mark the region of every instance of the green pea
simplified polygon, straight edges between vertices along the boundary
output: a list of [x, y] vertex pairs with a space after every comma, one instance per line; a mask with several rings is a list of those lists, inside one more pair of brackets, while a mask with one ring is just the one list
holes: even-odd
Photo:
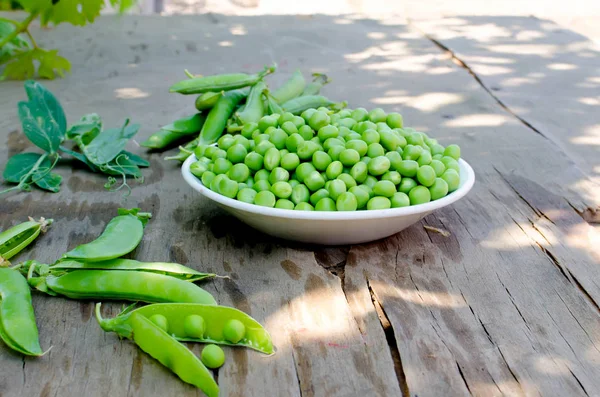
[[382, 175], [386, 173], [390, 169], [391, 163], [387, 157], [382, 155], [374, 158], [368, 163], [368, 170], [369, 174], [376, 176]]
[[310, 118], [317, 110], [313, 108], [310, 108], [301, 113], [301, 116], [307, 123]]
[[291, 196], [292, 192], [292, 188], [290, 184], [288, 182], [282, 181], [276, 181], [271, 187], [271, 191], [277, 198], [282, 199], [286, 199]]
[[310, 198], [310, 192], [307, 187], [303, 184], [297, 184], [299, 185], [293, 187], [292, 189], [292, 193], [290, 197], [291, 201], [295, 204], [297, 204], [301, 202], [308, 202]]
[[458, 173], [460, 173], [460, 168], [458, 162], [453, 158], [448, 156], [444, 156], [440, 161], [446, 166], [446, 169], [452, 169], [456, 171]]
[[332, 180], [338, 177], [343, 171], [343, 164], [339, 161], [332, 161], [334, 162], [330, 163], [326, 170], [326, 174], [328, 179]]
[[404, 177], [414, 177], [417, 173], [419, 166], [417, 162], [413, 160], [403, 160], [396, 168], [397, 171]]
[[457, 160], [459, 159], [461, 155], [461, 151], [459, 146], [455, 144], [451, 144], [445, 148], [444, 153], [443, 151], [444, 156], [447, 156]]
[[389, 113], [387, 116], [386, 121], [387, 125], [391, 127], [392, 128], [402, 128], [403, 126], [403, 118], [401, 114], [397, 113]]
[[316, 169], [320, 171], [325, 171], [327, 168], [332, 162], [332, 160], [330, 156], [326, 153], [322, 151], [317, 151], [313, 154], [312, 158], [312, 162]]
[[216, 369], [220, 367], [224, 364], [225, 360], [225, 355], [222, 349], [218, 346], [213, 344], [209, 344], [204, 347], [201, 353], [201, 361], [207, 368]]
[[369, 190], [368, 192], [364, 187], [360, 187], [366, 185], [358, 185], [360, 186], [355, 186], [349, 189], [348, 191], [353, 194], [356, 198], [357, 202], [357, 209], [361, 209], [365, 207], [370, 198]]
[[208, 167], [205, 163], [198, 161], [196, 161], [190, 165], [190, 172], [195, 176], [199, 178], [201, 178], [204, 172], [208, 171]]
[[245, 163], [234, 164], [233, 166], [229, 171], [229, 177], [233, 180], [237, 182], [245, 182], [250, 176], [250, 171], [249, 167], [244, 164]]
[[300, 116], [294, 116], [291, 121], [295, 126], [298, 129], [305, 125], [306, 123], [304, 119]]
[[[257, 145], [261, 142], [264, 141], [268, 141], [270, 137], [268, 134], [265, 134], [259, 133], [252, 137], [254, 144]], [[257, 131], [259, 131], [258, 129]]]
[[428, 188], [424, 186], [417, 186], [412, 188], [408, 194], [410, 201], [410, 205], [416, 205], [426, 203], [431, 201], [431, 196], [430, 192]]
[[225, 158], [227, 157], [227, 153], [226, 151], [219, 148], [213, 152], [211, 159], [214, 161], [219, 158]]
[[149, 317], [150, 321], [163, 330], [163, 331], [168, 332], [168, 321], [166, 317], [160, 314], [155, 314]]
[[[237, 343], [241, 341], [245, 336], [246, 332], [246, 328], [244, 324], [240, 321], [236, 319], [229, 319], [225, 324], [223, 328], [223, 332], [224, 338], [228, 341], [232, 343]], [[269, 207], [273, 207], [275, 203], [274, 196], [273, 199], [273, 204]], [[257, 197], [262, 193], [271, 193], [269, 192], [261, 192]]]
[[[270, 190], [262, 190], [257, 193], [257, 194], [253, 202], [257, 205], [267, 207], [274, 207], [276, 201], [276, 197], [275, 196]], [[231, 342], [236, 343], [238, 342], [230, 340]]]
[[346, 142], [352, 140], [358, 140], [362, 139], [360, 134], [353, 132], [344, 137], [344, 139]]
[[270, 175], [269, 171], [265, 170], [266, 169], [262, 169], [258, 171], [257, 171], [254, 176], [255, 182], [257, 182], [261, 180], [265, 180], [268, 181]]
[[253, 188], [241, 188], [243, 189], [239, 189], [237, 196], [237, 200], [248, 203], [253, 204], [257, 193]]
[[458, 173], [453, 169], [447, 169], [441, 176], [442, 179], [447, 182], [449, 192], [453, 192], [453, 191], [457, 190], [460, 184], [460, 177]]
[[241, 132], [242, 136], [246, 137], [247, 139], [251, 138], [253, 133], [258, 129], [258, 123], [252, 122], [243, 125]]
[[436, 178], [434, 184], [431, 186], [429, 188], [431, 199], [432, 201], [435, 200], [445, 197], [448, 193], [449, 189], [449, 187], [447, 183], [444, 179], [440, 178]]
[[281, 159], [280, 151], [276, 148], [269, 148], [265, 154], [264, 159], [264, 168], [269, 171], [273, 170], [276, 167], [278, 167]]
[[351, 112], [351, 117], [358, 122], [365, 120], [366, 120], [369, 114], [367, 110], [363, 108], [358, 108]]
[[365, 181], [368, 175], [368, 164], [361, 161], [352, 166], [352, 167], [350, 171], [350, 175], [357, 183], [361, 183]]
[[435, 181], [436, 175], [434, 170], [431, 166], [427, 165], [425, 165], [418, 168], [417, 173], [417, 179], [420, 184], [424, 186], [429, 187], [433, 185]]
[[295, 206], [294, 210], [305, 211], [314, 211], [314, 208], [310, 203], [306, 202], [300, 202]]
[[330, 120], [330, 119], [329, 115], [325, 112], [321, 111], [317, 111], [310, 117], [308, 121], [308, 125], [314, 130], [317, 131], [321, 128], [329, 124]]
[[379, 132], [381, 140], [380, 139], [380, 144], [387, 150], [392, 151], [397, 149], [400, 143], [398, 136], [393, 132], [391, 130], [389, 131], [385, 131], [385, 130]]
[[299, 134], [292, 134], [287, 138], [285, 142], [285, 146], [289, 152], [295, 153], [300, 145], [305, 141], [303, 137]]
[[201, 339], [204, 338], [205, 328], [205, 322], [203, 317], [199, 315], [193, 314], [184, 318], [184, 332], [186, 337]]
[[341, 118], [338, 122], [338, 127], [345, 127], [349, 129], [353, 127], [357, 122], [353, 119], [349, 117], [345, 118]]
[[296, 169], [295, 176], [296, 174], [297, 178], [300, 182], [304, 182], [305, 178], [314, 171], [316, 171], [316, 168], [310, 163], [301, 163]]
[[216, 174], [225, 174], [232, 167], [232, 163], [228, 160], [224, 158], [217, 158], [214, 162], [213, 172]]
[[429, 164], [434, 170], [437, 177], [441, 177], [441, 175], [445, 172], [446, 168], [444, 164], [441, 161], [437, 160], [432, 160], [430, 164]]
[[310, 197], [310, 203], [314, 206], [322, 199], [326, 197], [329, 197], [329, 192], [326, 188], [321, 188], [314, 192]]
[[256, 145], [254, 151], [261, 155], [261, 156], [265, 156], [266, 152], [270, 149], [276, 149], [274, 144], [269, 141], [262, 141]]
[[323, 142], [330, 138], [334, 138], [338, 137], [339, 133], [339, 131], [337, 127], [332, 125], [325, 125], [318, 130], [318, 138]]
[[276, 201], [275, 208], [293, 210], [294, 208], [294, 203], [291, 201], [287, 199], [279, 199]]
[[350, 192], [347, 192], [340, 194], [336, 201], [336, 209], [339, 211], [353, 211], [357, 210], [358, 206], [358, 202], [356, 196]]
[[343, 193], [347, 191], [346, 185], [343, 181], [338, 179], [331, 180], [327, 188], [329, 195], [329, 197], [335, 200]]
[[289, 172], [285, 169], [281, 167], [275, 167], [271, 172], [268, 179], [269, 183], [273, 184], [277, 182], [282, 181], [287, 182], [289, 179]]
[[225, 196], [229, 198], [235, 198], [237, 195], [239, 187], [237, 182], [228, 178], [225, 178], [220, 181], [218, 188], [220, 194]]
[[423, 146], [424, 144], [423, 136], [419, 133], [417, 132], [418, 133], [413, 133], [406, 137], [407, 143], [411, 145], [419, 146]]
[[418, 146], [410, 145], [409, 143], [403, 150], [403, 154], [402, 156], [404, 160], [414, 160], [416, 161], [421, 155], [423, 151], [422, 147]]
[[272, 127], [277, 127], [278, 123], [278, 118], [274, 117], [271, 115], [267, 116], [265, 116], [260, 119], [258, 123], [258, 128], [263, 132], [267, 130], [267, 128]]
[[392, 197], [395, 192], [396, 194], [396, 187], [391, 181], [385, 180], [381, 180], [376, 183], [373, 187], [373, 192], [375, 196]]
[[368, 115], [370, 121], [375, 123], [380, 122], [385, 122], [387, 118], [387, 116], [384, 110], [380, 108], [376, 108], [372, 110], [371, 110]]
[[313, 192], [320, 189], [324, 186], [325, 182], [324, 178], [323, 177], [318, 171], [313, 171], [304, 178], [304, 184]]
[[212, 180], [215, 178], [216, 174], [210, 171], [207, 171], [203, 173], [201, 180], [202, 180], [202, 184], [207, 187], [210, 187]]
[[281, 126], [281, 130], [283, 130], [287, 135], [291, 135], [297, 133], [298, 133], [298, 129], [295, 124], [291, 121], [285, 121]]
[[299, 146], [297, 150], [298, 157], [302, 160], [306, 160], [311, 159], [314, 153], [319, 150], [319, 145], [312, 141], [306, 141], [299, 145]]
[[381, 179], [384, 180], [388, 180], [397, 185], [401, 182], [401, 174], [396, 171], [389, 171], [382, 175]]
[[288, 171], [293, 171], [297, 168], [300, 163], [300, 159], [296, 153], [290, 153], [283, 155], [281, 158], [280, 164], [282, 168], [286, 169]]
[[218, 147], [223, 150], [227, 151], [230, 147], [234, 145], [235, 143], [234, 137], [232, 135], [226, 134], [221, 137], [218, 141]]
[[373, 158], [385, 155], [385, 151], [382, 145], [378, 143], [372, 143], [368, 145], [367, 156], [371, 158]]
[[[369, 186], [365, 184], [361, 184], [361, 185], [356, 186], [362, 189], [368, 193], [369, 197], [370, 198], [374, 196], [373, 190], [372, 187]], [[367, 202], [365, 200], [365, 206]], [[351, 188], [350, 190], [352, 190]], [[367, 200], [368, 202], [368, 199]]]
[[336, 211], [336, 205], [334, 200], [328, 197], [324, 197], [317, 202], [315, 206], [315, 210], [318, 211]]
[[340, 153], [339, 157], [339, 161], [345, 166], [349, 166], [348, 167], [352, 166], [360, 161], [360, 155], [356, 150], [352, 149], [345, 149]]
[[349, 190], [351, 187], [356, 186], [357, 186], [357, 183], [352, 176], [346, 173], [343, 173], [336, 178], [337, 179], [341, 180], [346, 184], [346, 188]]
[[314, 132], [312, 128], [308, 125], [305, 125], [299, 128], [299, 135], [301, 135], [304, 140], [309, 140], [313, 138], [314, 134]]
[[368, 129], [364, 131], [363, 131], [361, 135], [362, 140], [368, 145], [375, 143], [379, 143], [380, 141], [380, 135], [376, 130], [372, 129]]
[[268, 181], [269, 180], [259, 180], [257, 181], [256, 181], [252, 188], [257, 192], [266, 191], [270, 191], [271, 185]]
[[429, 165], [432, 161], [432, 157], [429, 151], [423, 151], [421, 155], [417, 161], [417, 163], [421, 166], [425, 165]]
[[367, 204], [367, 209], [370, 210], [376, 210], [387, 209], [391, 208], [391, 202], [389, 198], [376, 196], [370, 199]]

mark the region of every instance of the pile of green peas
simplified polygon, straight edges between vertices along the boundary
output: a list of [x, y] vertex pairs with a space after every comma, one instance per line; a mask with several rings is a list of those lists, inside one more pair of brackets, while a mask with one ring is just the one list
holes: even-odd
[[267, 207], [312, 211], [340, 211], [373, 210], [404, 207], [437, 200], [458, 189], [460, 182], [459, 169], [460, 147], [454, 144], [444, 147], [424, 133], [404, 126], [402, 116], [397, 113], [388, 113], [379, 108], [368, 111], [364, 108], [346, 109], [335, 112], [327, 108], [307, 109], [300, 116], [289, 113], [273, 114], [262, 117], [258, 123], [244, 124], [239, 135], [226, 134], [219, 139], [216, 146], [198, 146], [195, 151], [196, 160], [189, 170], [212, 190], [227, 197], [248, 203]]

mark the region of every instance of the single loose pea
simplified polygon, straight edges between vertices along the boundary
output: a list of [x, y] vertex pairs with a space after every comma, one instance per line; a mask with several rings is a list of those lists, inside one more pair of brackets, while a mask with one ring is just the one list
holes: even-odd
[[275, 146], [272, 142], [268, 141], [262, 141], [256, 145], [254, 149], [255, 152], [263, 156], [265, 156], [266, 152], [270, 149], [275, 148]]
[[328, 186], [327, 189], [329, 193], [329, 197], [335, 200], [343, 193], [347, 191], [346, 185], [343, 181], [338, 179], [331, 180]]
[[237, 195], [239, 187], [237, 182], [228, 178], [224, 178], [220, 180], [218, 187], [218, 191], [220, 194], [229, 198], [235, 198]]
[[295, 207], [293, 202], [287, 199], [278, 199], [275, 205], [275, 208], [293, 210], [294, 208]]
[[367, 164], [369, 174], [376, 176], [382, 175], [387, 172], [390, 168], [391, 164], [390, 160], [386, 157], [382, 155], [374, 158]]
[[403, 118], [401, 114], [397, 113], [389, 113], [387, 116], [386, 121], [387, 125], [391, 127], [392, 128], [402, 128], [403, 126]]
[[267, 128], [272, 127], [277, 127], [278, 123], [278, 118], [274, 117], [271, 115], [267, 116], [263, 116], [259, 121], [258, 124], [258, 128], [263, 132], [267, 130]]
[[295, 207], [294, 210], [305, 211], [314, 211], [314, 207], [309, 203], [305, 202], [300, 202], [302, 203], [298, 203]]
[[237, 196], [237, 200], [248, 203], [253, 204], [257, 193], [253, 188], [241, 188], [243, 189], [239, 189]]
[[406, 193], [400, 192], [396, 192], [392, 197], [390, 200], [391, 202], [391, 206], [392, 208], [396, 208], [405, 207], [410, 205], [410, 201], [409, 197]]
[[310, 118], [317, 110], [313, 108], [310, 108], [301, 113], [301, 116], [307, 123]]
[[413, 179], [408, 177], [403, 177], [398, 187], [398, 191], [407, 194], [415, 187], [419, 184]]
[[336, 201], [336, 209], [339, 211], [353, 211], [357, 210], [358, 206], [357, 198], [353, 194], [349, 192], [345, 192], [338, 197]]
[[261, 180], [265, 180], [268, 181], [270, 174], [266, 169], [261, 169], [255, 173], [254, 178], [255, 182], [257, 182]]
[[300, 182], [304, 182], [305, 178], [314, 171], [316, 171], [316, 168], [310, 163], [301, 163], [296, 169], [295, 176], [296, 174], [297, 178]]
[[335, 201], [331, 198], [327, 197], [323, 197], [325, 198], [320, 199], [315, 206], [315, 210], [318, 211], [336, 211], [336, 206]]
[[213, 152], [211, 159], [214, 161], [219, 158], [225, 158], [227, 157], [227, 153], [226, 151], [219, 148]]
[[[240, 321], [236, 319], [229, 319], [225, 324], [223, 328], [223, 334], [226, 340], [232, 343], [237, 343], [242, 340], [245, 336], [246, 332], [246, 328], [244, 324]], [[274, 206], [274, 199], [273, 204], [271, 207]]]
[[349, 190], [351, 187], [356, 186], [357, 186], [357, 183], [352, 176], [346, 173], [343, 173], [336, 178], [337, 179], [341, 180], [346, 184], [346, 188]]
[[210, 187], [212, 181], [216, 175], [215, 173], [210, 171], [207, 171], [203, 173], [201, 180], [202, 180], [202, 184], [207, 187]]
[[382, 145], [378, 143], [372, 143], [368, 145], [367, 156], [373, 158], [385, 155], [385, 151]]
[[[268, 207], [274, 207], [276, 200], [276, 198], [274, 194], [269, 190], [263, 190], [258, 192], [255, 198], [254, 203], [257, 205]], [[238, 342], [230, 340], [231, 342], [236, 343]], [[229, 340], [227, 337], [226, 338]]]
[[355, 186], [349, 189], [348, 191], [353, 194], [356, 198], [357, 202], [357, 209], [361, 209], [365, 207], [367, 204], [370, 198], [370, 189], [369, 187], [369, 191], [362, 186], [367, 186], [365, 185], [358, 185], [360, 186]]
[[306, 141], [299, 145], [299, 146], [297, 150], [298, 157], [302, 160], [307, 160], [311, 159], [314, 153], [319, 150], [319, 145], [316, 143], [312, 141]]
[[367, 205], [367, 209], [370, 210], [376, 210], [387, 209], [391, 208], [391, 200], [386, 197], [375, 196], [368, 201]]
[[460, 177], [458, 173], [453, 169], [449, 169], [444, 172], [441, 177], [447, 183], [449, 192], [453, 192], [453, 191], [457, 190], [460, 184]]
[[410, 201], [410, 205], [416, 205], [426, 203], [431, 201], [431, 196], [430, 192], [428, 188], [424, 186], [417, 186], [412, 188], [408, 194]]
[[224, 158], [217, 158], [214, 162], [213, 172], [218, 175], [219, 174], [225, 174], [232, 167], [232, 163], [228, 160]]
[[327, 140], [329, 138], [334, 138], [338, 137], [339, 133], [339, 131], [337, 127], [333, 125], [326, 125], [318, 129], [317, 137], [323, 142]]
[[290, 174], [287, 170], [281, 167], [277, 167], [273, 169], [269, 175], [269, 180], [268, 178], [269, 183], [273, 184], [277, 182], [282, 181], [287, 182], [289, 179]]
[[246, 137], [247, 139], [251, 138], [253, 133], [258, 129], [258, 123], [252, 122], [243, 125], [241, 132], [242, 136]]
[[444, 156], [448, 156], [453, 158], [456, 160], [460, 159], [461, 151], [459, 146], [455, 144], [451, 144], [446, 147], [444, 151]]
[[448, 156], [444, 156], [440, 161], [442, 161], [446, 167], [446, 169], [452, 169], [454, 170], [458, 173], [460, 173], [460, 168], [458, 162], [458, 161], [453, 158]]
[[441, 161], [437, 160], [432, 160], [430, 164], [429, 165], [433, 168], [435, 172], [437, 177], [441, 177], [441, 175], [445, 172], [446, 168], [444, 164]]
[[350, 174], [354, 179], [357, 183], [361, 183], [365, 181], [368, 175], [368, 167], [367, 163], [361, 161], [352, 166], [352, 167], [350, 171]]
[[367, 110], [363, 108], [358, 108], [351, 112], [351, 117], [358, 122], [364, 121], [368, 118], [369, 114]]
[[195, 176], [198, 178], [201, 178], [204, 172], [208, 171], [208, 165], [200, 161], [196, 161], [190, 165], [190, 172]]
[[320, 189], [324, 186], [325, 182], [324, 178], [323, 177], [319, 172], [315, 170], [308, 175], [304, 178], [304, 184], [313, 192]]
[[403, 150], [403, 152], [402, 156], [404, 160], [417, 160], [421, 155], [423, 151], [422, 147], [420, 146], [416, 146], [408, 144]]
[[375, 196], [392, 197], [395, 192], [396, 194], [396, 187], [391, 181], [387, 180], [381, 180], [376, 183], [373, 187], [373, 192]]
[[229, 177], [233, 180], [237, 182], [245, 182], [250, 176], [250, 170], [248, 166], [243, 163], [239, 163], [232, 166], [232, 167], [229, 171]]
[[305, 141], [303, 137], [299, 134], [296, 133], [291, 135], [287, 138], [285, 142], [285, 146], [289, 152], [293, 153], [297, 152], [298, 147]]
[[286, 199], [291, 196], [292, 192], [292, 188], [290, 184], [287, 182], [283, 181], [279, 181], [274, 183], [271, 187], [271, 191], [277, 198], [282, 199]]
[[313, 114], [308, 121], [308, 125], [314, 130], [317, 131], [321, 128], [329, 124], [330, 120], [330, 119], [329, 115], [325, 112], [321, 111], [318, 111], [314, 113]]
[[297, 168], [300, 163], [300, 159], [296, 153], [289, 153], [284, 155], [281, 157], [280, 166], [289, 171], [293, 171]]
[[297, 184], [299, 185], [293, 187], [291, 196], [290, 197], [291, 201], [295, 204], [297, 204], [301, 202], [308, 202], [310, 198], [310, 192], [308, 188], [303, 184]]
[[382, 180], [388, 180], [397, 185], [401, 182], [401, 174], [396, 171], [389, 171], [384, 174], [381, 177]]
[[219, 148], [226, 151], [232, 146], [235, 144], [235, 140], [233, 136], [228, 134], [224, 135], [220, 138], [219, 139], [217, 143]]
[[266, 191], [270, 191], [271, 185], [268, 181], [269, 180], [259, 180], [257, 181], [256, 181], [252, 188], [257, 192]]
[[384, 110], [380, 108], [375, 108], [370, 111], [368, 115], [370, 121], [374, 123], [381, 122], [385, 122], [387, 118], [387, 116]]
[[310, 197], [310, 203], [314, 206], [322, 199], [326, 197], [329, 197], [329, 193], [327, 189], [323, 188], [322, 188], [314, 192]]
[[281, 129], [289, 135], [291, 135], [295, 133], [298, 133], [298, 129], [296, 125], [291, 121], [286, 121], [281, 125]]
[[343, 164], [339, 161], [332, 161], [328, 166], [326, 170], [326, 175], [328, 179], [332, 180], [338, 177], [343, 171]]
[[205, 327], [205, 322], [203, 317], [199, 315], [194, 314], [187, 316], [184, 320], [184, 330], [185, 336], [192, 338], [196, 338], [201, 339], [204, 337]]
[[424, 186], [429, 187], [433, 185], [435, 181], [436, 175], [434, 170], [431, 166], [427, 165], [425, 165], [418, 168], [417, 173], [417, 179], [420, 184]]
[[421, 166], [426, 165], [430, 165], [430, 164], [432, 161], [432, 155], [427, 151], [423, 151], [418, 160], [417, 159], [417, 163]]
[[353, 149], [357, 151], [361, 157], [366, 155], [368, 148], [368, 146], [366, 142], [362, 140], [351, 140], [346, 142], [345, 147], [348, 149]]
[[273, 170], [276, 167], [278, 167], [281, 159], [281, 156], [278, 149], [276, 148], [269, 148], [265, 154], [264, 159], [264, 168], [269, 171]]
[[396, 171], [397, 171], [404, 177], [414, 177], [417, 173], [419, 166], [417, 162], [413, 160], [404, 160], [400, 162], [400, 164], [396, 167]]
[[312, 128], [308, 125], [305, 125], [299, 128], [299, 135], [301, 135], [304, 140], [309, 140], [313, 138], [314, 134], [314, 132]]
[[345, 166], [349, 166], [348, 167], [352, 166], [360, 161], [360, 156], [358, 152], [356, 150], [352, 149], [345, 149], [340, 153], [339, 157], [339, 161]]
[[448, 184], [447, 183], [444, 179], [440, 178], [436, 178], [434, 183], [433, 185], [429, 187], [430, 194], [431, 196], [431, 201], [436, 200], [446, 196], [448, 194], [449, 188]]
[[201, 353], [201, 361], [207, 368], [216, 369], [220, 367], [224, 364], [225, 360], [225, 355], [222, 349], [218, 346], [213, 344], [209, 344], [204, 347]]
[[168, 321], [166, 317], [160, 314], [155, 314], [149, 317], [150, 321], [163, 330], [163, 331], [168, 332]]

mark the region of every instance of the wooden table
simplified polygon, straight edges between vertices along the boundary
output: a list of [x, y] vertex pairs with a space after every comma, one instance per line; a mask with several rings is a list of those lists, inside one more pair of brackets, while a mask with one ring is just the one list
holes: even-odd
[[[330, 98], [348, 100], [351, 106], [378, 107], [403, 113], [407, 124], [439, 138], [442, 143], [458, 142], [476, 172], [477, 184], [466, 198], [383, 242], [327, 249], [282, 241], [251, 230], [198, 195], [182, 181], [177, 164], [163, 161], [160, 153], [150, 154], [151, 167], [124, 203], [121, 194], [103, 191], [104, 177], [65, 165], [58, 169], [65, 179], [60, 193], [20, 193], [0, 198], [1, 229], [32, 216], [56, 219], [50, 231], [16, 259], [54, 262], [63, 252], [98, 235], [120, 206], [139, 206], [155, 215], [134, 257], [144, 260], [174, 261], [232, 277], [204, 284], [222, 304], [243, 309], [267, 326], [279, 351], [269, 358], [245, 349], [225, 349], [228, 359], [217, 375], [223, 396], [374, 396], [535, 395], [558, 396], [600, 395], [600, 263], [598, 231], [587, 221], [598, 221], [600, 162], [600, 53], [587, 39], [536, 18], [455, 18], [410, 24], [395, 19], [373, 20], [350, 17], [228, 17], [212, 14], [182, 17], [106, 17], [83, 29], [66, 26], [38, 33], [47, 47], [57, 48], [74, 63], [71, 76], [45, 83], [61, 100], [71, 123], [85, 113], [98, 112], [109, 126], [117, 126], [127, 117], [142, 124], [140, 140], [174, 119], [193, 112], [193, 99], [167, 93], [167, 86], [183, 77], [184, 67], [201, 74], [257, 70], [276, 60], [281, 70], [270, 80], [277, 85], [294, 70], [326, 72], [334, 81], [325, 91]], [[42, 347], [51, 351], [39, 359], [24, 358], [0, 345], [0, 396], [157, 396], [202, 395], [131, 344], [101, 331], [92, 315], [93, 303], [33, 295]], [[33, 149], [20, 132], [15, 104], [24, 97], [21, 82], [0, 83], [0, 164], [12, 154]], [[121, 305], [106, 305], [104, 316], [116, 315]], [[424, 227], [431, 226], [450, 232], [448, 237]], [[201, 347], [189, 345], [198, 354]]]

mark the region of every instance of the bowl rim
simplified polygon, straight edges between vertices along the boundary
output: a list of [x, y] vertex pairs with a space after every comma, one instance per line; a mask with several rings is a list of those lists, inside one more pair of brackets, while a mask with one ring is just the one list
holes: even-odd
[[191, 173], [190, 168], [191, 164], [197, 160], [193, 153], [182, 165], [181, 170], [184, 179], [192, 188], [208, 198], [223, 206], [253, 214], [270, 217], [310, 220], [326, 220], [339, 221], [373, 219], [388, 218], [427, 213], [451, 204], [465, 196], [472, 188], [475, 182], [475, 175], [473, 169], [465, 160], [459, 158], [459, 167], [466, 175], [466, 179], [457, 190], [440, 199], [426, 203], [405, 207], [376, 210], [354, 211], [303, 211], [284, 209], [265, 207], [232, 199], [215, 192], [204, 186], [200, 180]]

